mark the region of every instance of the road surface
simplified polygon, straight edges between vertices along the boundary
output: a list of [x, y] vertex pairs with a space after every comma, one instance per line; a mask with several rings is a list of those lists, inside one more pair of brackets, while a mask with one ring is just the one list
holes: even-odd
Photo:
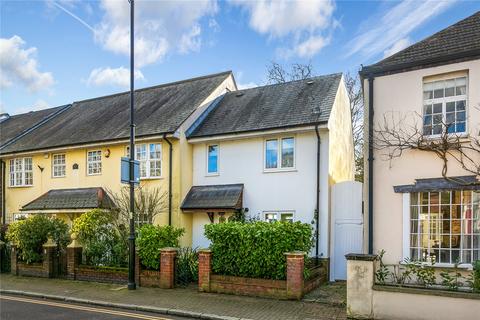
[[5, 320], [46, 320], [65, 319], [78, 320], [82, 319], [103, 320], [129, 320], [134, 319], [157, 320], [185, 320], [185, 318], [128, 310], [108, 308], [85, 305], [71, 303], [60, 301], [55, 301], [43, 299], [29, 298], [21, 296], [7, 295], [0, 295], [0, 319]]

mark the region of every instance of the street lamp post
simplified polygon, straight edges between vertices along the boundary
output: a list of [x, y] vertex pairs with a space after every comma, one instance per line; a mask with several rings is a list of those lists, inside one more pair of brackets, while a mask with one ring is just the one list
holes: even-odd
[[129, 236], [129, 261], [128, 284], [128, 290], [136, 290], [135, 275], [135, 225], [134, 221], [135, 213], [135, 183], [134, 170], [135, 148], [135, 133], [134, 110], [134, 0], [129, 0], [130, 4], [130, 149], [129, 172], [130, 203], [129, 224], [130, 233]]

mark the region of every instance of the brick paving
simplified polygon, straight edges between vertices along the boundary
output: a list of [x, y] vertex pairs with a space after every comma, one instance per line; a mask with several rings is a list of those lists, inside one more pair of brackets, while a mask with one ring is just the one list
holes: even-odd
[[177, 309], [191, 312], [208, 313], [217, 315], [258, 320], [311, 320], [315, 319], [322, 320], [346, 319], [345, 308], [336, 304], [318, 303], [303, 301], [290, 301], [206, 293], [199, 293], [195, 286], [183, 289], [138, 288], [134, 291], [128, 291], [125, 286], [118, 285], [54, 279], [28, 278], [2, 274], [0, 278], [0, 289], [5, 290], [16, 290], [40, 293], [47, 295], [66, 296], [79, 299], [106, 301], [112, 303], [132, 304], [162, 308]]

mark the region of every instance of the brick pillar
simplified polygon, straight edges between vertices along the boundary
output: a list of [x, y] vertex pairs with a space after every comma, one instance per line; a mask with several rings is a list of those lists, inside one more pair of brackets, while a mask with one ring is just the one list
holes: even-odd
[[76, 270], [80, 264], [81, 263], [82, 255], [82, 246], [77, 242], [75, 234], [71, 234], [72, 241], [67, 247], [67, 278], [73, 280], [77, 279], [76, 278]]
[[285, 253], [286, 257], [287, 269], [287, 280], [286, 278], [287, 286], [287, 299], [299, 300], [303, 297], [304, 279], [304, 260], [305, 252], [292, 252], [290, 253]]
[[45, 277], [51, 278], [55, 276], [54, 273], [54, 260], [56, 257], [56, 250], [57, 246], [50, 237], [47, 242], [43, 245], [43, 270]]
[[363, 318], [370, 319], [374, 317], [373, 308], [373, 291], [375, 267], [376, 255], [360, 254], [346, 254], [347, 264], [347, 316], [350, 318]]
[[162, 248], [160, 251], [160, 288], [169, 289], [174, 288], [175, 282], [175, 259], [177, 252], [178, 248]]
[[12, 244], [11, 247], [11, 274], [16, 275], [18, 275], [18, 256], [17, 249], [18, 249], [16, 244]]
[[199, 291], [204, 292], [210, 292], [210, 280], [211, 270], [212, 254], [211, 250], [205, 249], [203, 249], [199, 251], [199, 266], [198, 285]]
[[138, 252], [136, 249], [135, 256], [135, 282], [137, 286], [141, 286], [140, 279], [140, 270], [141, 272], [140, 263], [140, 258], [138, 254]]

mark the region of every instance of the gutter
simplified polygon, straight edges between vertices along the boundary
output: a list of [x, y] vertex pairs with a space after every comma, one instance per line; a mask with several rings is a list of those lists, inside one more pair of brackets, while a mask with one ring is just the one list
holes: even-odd
[[2, 224], [5, 225], [6, 223], [6, 173], [6, 165], [5, 161], [1, 160], [0, 161], [0, 165], [1, 179], [0, 183], [2, 188], [1, 197], [1, 206]]
[[319, 132], [318, 128], [319, 124], [315, 124], [315, 130], [317, 138], [317, 160], [316, 164], [317, 168], [316, 173], [316, 206], [315, 210], [316, 220], [316, 258], [318, 261], [319, 255], [319, 220], [320, 216], [319, 211], [319, 207], [320, 179], [320, 151], [321, 141]]
[[173, 159], [172, 161], [173, 148], [172, 144], [167, 138], [167, 136], [168, 135], [164, 134], [163, 139], [168, 143], [169, 147], [169, 167], [168, 188], [168, 225], [171, 226], [172, 224], [172, 169]]
[[368, 135], [369, 133], [368, 140], [368, 201], [368, 253], [373, 255], [373, 201], [374, 197], [373, 194], [373, 163], [374, 159], [373, 150], [373, 135], [374, 101], [374, 77], [371, 75], [368, 76], [369, 92], [369, 107]]

